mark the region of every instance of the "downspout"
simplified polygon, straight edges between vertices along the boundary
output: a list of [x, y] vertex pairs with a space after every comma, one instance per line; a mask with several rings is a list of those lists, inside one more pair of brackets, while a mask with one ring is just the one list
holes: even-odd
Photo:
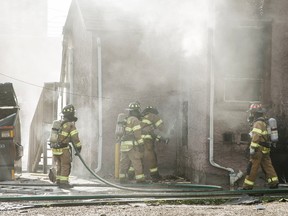
[[99, 119], [98, 130], [98, 162], [97, 167], [95, 170], [96, 173], [100, 171], [102, 167], [102, 149], [103, 141], [102, 122], [103, 121], [102, 119], [103, 115], [102, 110], [103, 106], [102, 108], [102, 64], [101, 43], [100, 38], [97, 38], [97, 53], [98, 59], [97, 57], [98, 73], [98, 115]]
[[[208, 45], [209, 43], [208, 52], [208, 61], [210, 76], [210, 111], [209, 128], [210, 126], [209, 133], [209, 161], [211, 165], [217, 168], [225, 170], [229, 172], [230, 182], [230, 186], [234, 186], [234, 185], [243, 175], [243, 173], [239, 170], [238, 174], [231, 168], [225, 167], [218, 164], [214, 161], [214, 100], [215, 76], [213, 64], [214, 58], [213, 59], [214, 54], [213, 50], [214, 46], [214, 31], [215, 27], [214, 22], [214, 17], [215, 3], [213, 0], [212, 7], [210, 9], [212, 20], [210, 19], [210, 24], [211, 24], [208, 29]], [[211, 23], [212, 21], [214, 23], [212, 25]]]
[[73, 61], [73, 48], [69, 47], [68, 48], [68, 70], [69, 78], [70, 88], [70, 92], [73, 94], [70, 94], [69, 101], [70, 104], [74, 104], [73, 96], [74, 90], [74, 78]]
[[[212, 57], [213, 55], [213, 44], [211, 43], [209, 55], [210, 61], [209, 65], [210, 75], [210, 117], [209, 124], [210, 128], [209, 133], [209, 161], [211, 165], [218, 168], [223, 169], [231, 173], [234, 173], [234, 170], [232, 168], [228, 168], [221, 166], [214, 161], [214, 118], [214, 86], [215, 88], [214, 72], [212, 63], [213, 59]], [[211, 29], [209, 31], [213, 36], [213, 30]]]

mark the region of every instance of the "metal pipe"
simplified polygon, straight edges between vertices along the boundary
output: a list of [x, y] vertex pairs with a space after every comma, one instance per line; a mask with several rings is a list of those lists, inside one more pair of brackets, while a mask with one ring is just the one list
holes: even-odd
[[115, 145], [115, 161], [114, 165], [115, 167], [115, 171], [114, 173], [115, 179], [119, 179], [119, 175], [120, 159], [120, 144], [118, 141]]
[[[209, 161], [211, 165], [218, 168], [223, 169], [230, 172], [230, 173], [234, 173], [234, 170], [231, 168], [227, 168], [218, 164], [214, 161], [214, 138], [213, 140], [214, 134], [214, 72], [212, 68], [212, 58], [211, 56], [210, 69], [210, 118], [209, 122], [210, 126], [209, 133]], [[210, 54], [212, 55], [213, 50], [212, 45], [210, 50], [211, 52]]]
[[222, 166], [218, 164], [214, 161], [214, 99], [215, 79], [215, 75], [213, 66], [214, 60], [213, 56], [214, 52], [213, 51], [214, 45], [214, 41], [215, 19], [214, 15], [215, 9], [215, 1], [212, 1], [212, 5], [210, 9], [211, 18], [209, 19], [211, 23], [210, 24], [208, 32], [209, 47], [208, 54], [208, 61], [210, 76], [210, 116], [209, 123], [210, 127], [209, 132], [209, 161], [211, 165], [217, 168], [225, 170], [229, 172], [230, 184], [232, 187], [235, 183], [237, 181], [243, 176], [243, 173], [239, 170], [238, 174], [231, 168]]
[[99, 117], [98, 124], [98, 162], [97, 167], [95, 170], [96, 173], [100, 171], [102, 167], [102, 151], [103, 141], [102, 122], [103, 121], [102, 119], [103, 115], [102, 110], [103, 106], [102, 105], [102, 97], [103, 99], [102, 92], [102, 59], [101, 46], [101, 42], [100, 38], [97, 38], [97, 54], [98, 60], [97, 58], [98, 66], [98, 119]]
[[210, 76], [210, 118], [209, 122], [210, 127], [209, 134], [209, 161], [212, 166], [229, 171], [229, 172], [234, 173], [234, 170], [231, 168], [227, 168], [222, 166], [218, 164], [214, 161], [214, 138], [213, 140], [214, 134], [214, 94], [215, 82], [213, 66], [213, 55], [214, 37], [214, 17], [215, 3], [213, 0], [210, 9], [209, 7], [211, 16], [209, 20], [213, 23], [210, 23], [209, 29], [208, 32], [209, 48], [208, 52], [208, 61]]
[[[68, 77], [70, 85], [69, 88], [70, 86], [70, 90], [69, 92], [73, 93], [69, 95], [69, 102], [70, 104], [74, 104], [73, 96], [74, 90], [74, 77], [73, 60], [73, 48], [69, 47], [68, 50], [68, 76], [70, 77]], [[67, 91], [67, 87], [66, 90], [65, 92], [68, 92]], [[67, 99], [67, 94], [66, 96]], [[66, 94], [68, 93], [66, 93], [64, 93]]]

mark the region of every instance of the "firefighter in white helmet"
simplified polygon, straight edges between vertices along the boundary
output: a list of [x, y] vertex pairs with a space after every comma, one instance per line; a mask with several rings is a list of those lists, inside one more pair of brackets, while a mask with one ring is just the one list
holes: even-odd
[[263, 108], [261, 104], [257, 103], [250, 104], [249, 113], [250, 111], [249, 121], [252, 125], [251, 138], [252, 138], [250, 146], [250, 159], [249, 163], [247, 167], [247, 173], [243, 185], [243, 189], [246, 190], [253, 189], [259, 168], [261, 167], [266, 175], [266, 179], [270, 188], [277, 188], [279, 183], [278, 178], [271, 161], [270, 156], [270, 151], [271, 143], [270, 138], [268, 134], [266, 118], [265, 119], [264, 113], [267, 111]]
[[120, 167], [120, 173], [119, 175], [120, 183], [126, 183], [128, 180], [128, 171], [131, 165], [132, 165], [135, 171], [135, 178], [137, 183], [145, 182], [145, 177], [144, 175], [142, 161], [141, 161], [144, 150], [144, 143], [142, 137], [140, 121], [141, 116], [139, 102], [134, 102], [129, 104], [128, 111], [129, 109], [129, 114], [126, 121], [124, 132], [124, 134], [121, 139], [120, 152], [121, 152]]

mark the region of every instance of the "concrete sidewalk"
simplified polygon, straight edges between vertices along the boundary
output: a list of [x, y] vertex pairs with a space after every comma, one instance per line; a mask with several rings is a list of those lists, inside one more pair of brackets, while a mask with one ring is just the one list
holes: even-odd
[[17, 177], [15, 181], [0, 181], [0, 195], [44, 195], [53, 195], [57, 194], [66, 195], [86, 195], [100, 193], [102, 194], [121, 193], [122, 190], [115, 188], [109, 186], [103, 183], [96, 179], [82, 179], [74, 176], [70, 176], [70, 182], [74, 187], [70, 189], [60, 189], [57, 185], [52, 183], [49, 179], [47, 174], [37, 173], [23, 173], [22, 175]]

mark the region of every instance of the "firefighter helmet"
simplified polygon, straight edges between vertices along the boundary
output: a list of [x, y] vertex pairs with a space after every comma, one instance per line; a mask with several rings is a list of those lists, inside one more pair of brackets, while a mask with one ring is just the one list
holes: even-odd
[[145, 115], [149, 113], [152, 113], [157, 115], [159, 113], [156, 107], [151, 106], [147, 106], [143, 111], [142, 114]]
[[64, 118], [69, 121], [74, 121], [75, 123], [78, 119], [75, 115], [76, 111], [73, 105], [72, 104], [68, 104], [70, 105], [66, 105], [62, 110], [62, 113]]
[[62, 110], [62, 114], [65, 116], [68, 116], [76, 114], [75, 113], [75, 109], [73, 105], [72, 104], [68, 104], [70, 105], [66, 105]]
[[137, 100], [136, 102], [131, 102], [128, 107], [127, 110], [131, 111], [134, 110], [140, 111], [141, 107], [140, 108], [140, 104]]
[[260, 103], [252, 103], [250, 106], [248, 111], [251, 113], [265, 113], [266, 111], [266, 109], [262, 107], [262, 104]]

